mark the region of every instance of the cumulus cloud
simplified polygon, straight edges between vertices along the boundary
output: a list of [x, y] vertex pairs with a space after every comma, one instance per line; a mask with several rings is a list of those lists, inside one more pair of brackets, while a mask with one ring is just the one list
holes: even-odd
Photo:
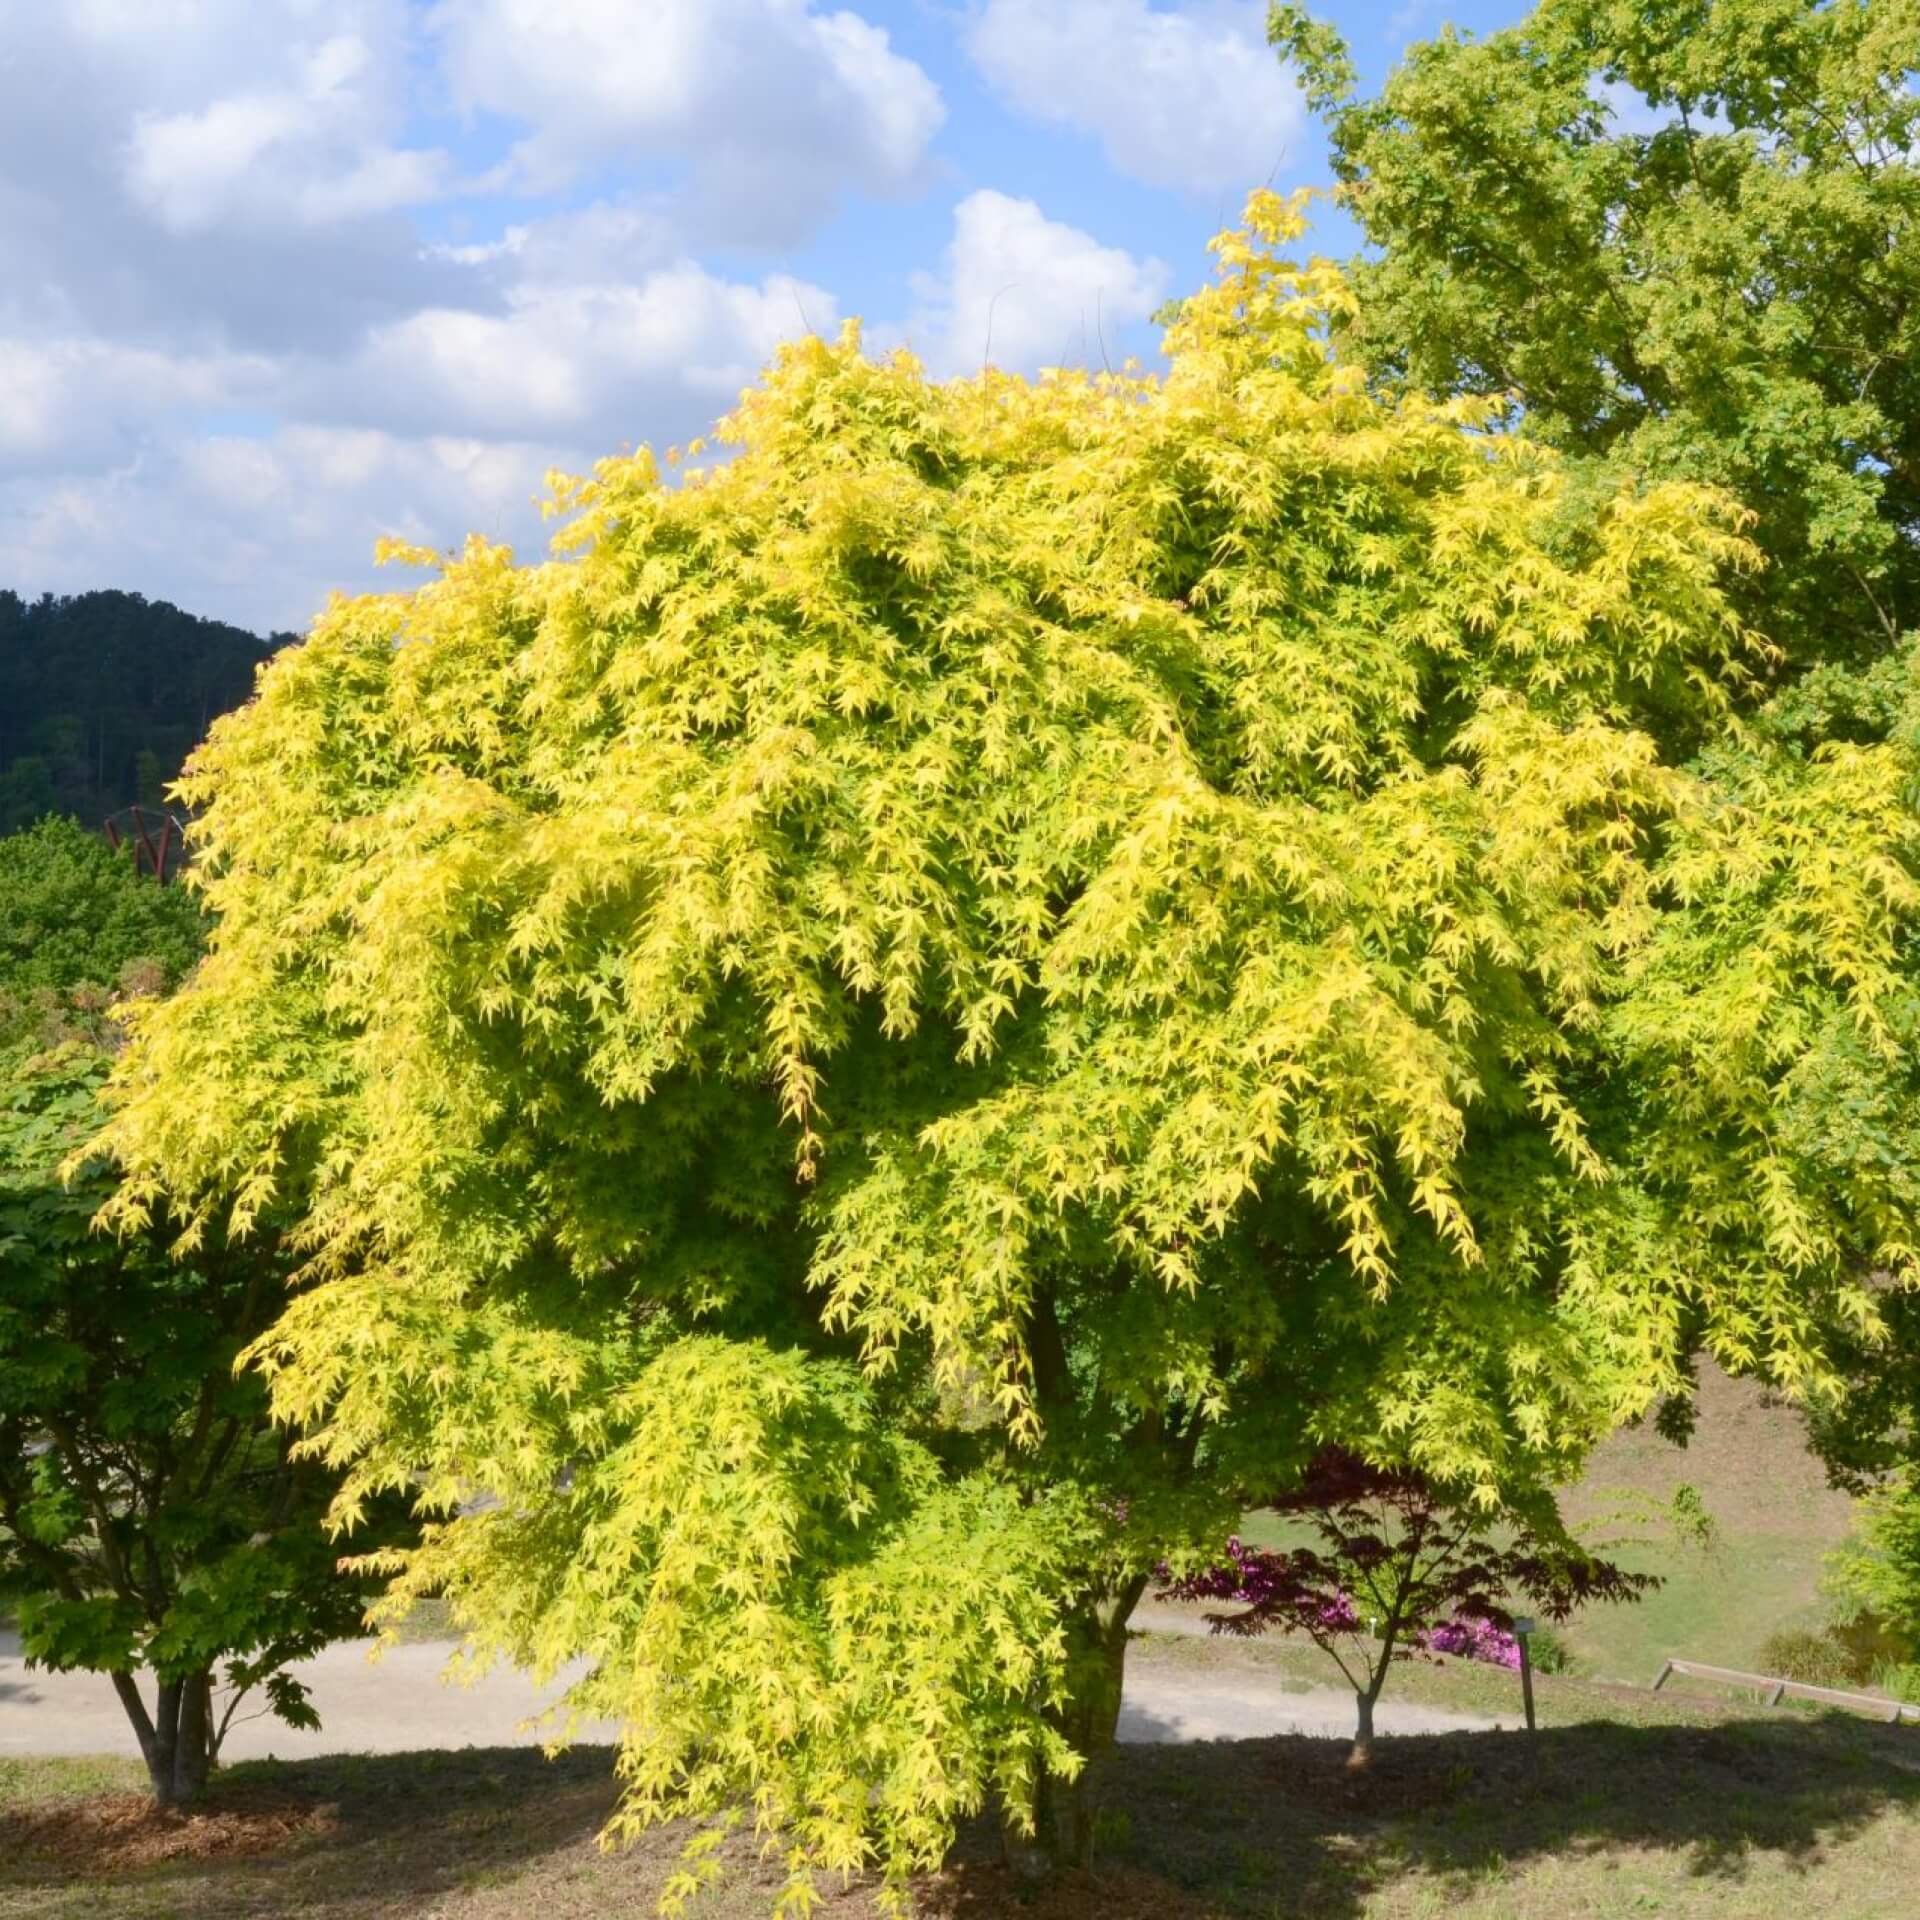
[[400, 107], [375, 48], [359, 33], [345, 32], [306, 46], [295, 40], [284, 49], [289, 71], [285, 84], [223, 93], [184, 111], [139, 111], [127, 144], [124, 174], [134, 195], [174, 231], [189, 231], [236, 219], [314, 225], [421, 204], [447, 188], [454, 175], [445, 152], [392, 145], [384, 138]]
[[[257, 626], [300, 623], [330, 585], [368, 585], [373, 541], [384, 532], [443, 548], [476, 531], [538, 550], [547, 538], [533, 501], [550, 466], [579, 469], [623, 442], [686, 440], [728, 409], [783, 337], [839, 321], [831, 293], [783, 274], [732, 278], [687, 255], [687, 195], [646, 181], [586, 206], [475, 201], [479, 234], [461, 241], [423, 237], [422, 218], [475, 185], [420, 128], [423, 99], [445, 103], [448, 77], [423, 64], [461, 32], [524, 27], [533, 16], [477, 0], [426, 20], [403, 0], [68, 0], [24, 13], [0, 46], [0, 398], [0, 583], [37, 591], [123, 583]], [[758, 26], [779, 30], [756, 54], [765, 91], [783, 61], [807, 100], [782, 123], [796, 142], [831, 123], [841, 142], [821, 192], [857, 183], [861, 165], [896, 185], [917, 162], [938, 107], [928, 84], [859, 19], [775, 5], [662, 9], [666, 62], [647, 24], [640, 63], [666, 91], [649, 138], [686, 138]], [[571, 123], [574, 102], [558, 93], [514, 133], [586, 165], [612, 122]], [[579, 8], [578, 23], [633, 30], [634, 8]], [[616, 119], [626, 72], [602, 109]]]
[[1160, 11], [1144, 0], [986, 0], [966, 35], [969, 55], [991, 88], [1014, 111], [1042, 123], [1061, 125], [1098, 138], [1111, 165], [1144, 184], [1196, 192], [1242, 191], [1259, 184], [1285, 155], [1304, 118], [1299, 91], [1265, 41], [1266, 7], [1257, 0], [1221, 0]]
[[1048, 219], [1034, 202], [983, 189], [966, 197], [955, 210], [953, 233], [940, 274], [916, 276], [915, 293], [920, 303], [908, 330], [908, 341], [936, 375], [976, 371], [985, 360], [1010, 371], [1033, 372], [1043, 365], [1074, 364], [1099, 351], [1100, 337], [1116, 348], [1125, 330], [1145, 319], [1163, 298], [1169, 273], [1163, 263], [1102, 244], [1076, 228]]
[[[597, 456], [626, 444], [684, 442], [728, 410], [783, 337], [838, 325], [838, 306], [826, 290], [781, 276], [737, 284], [681, 259], [628, 284], [539, 276], [514, 282], [498, 315], [433, 306], [372, 329], [350, 357], [279, 360], [160, 354], [93, 342], [31, 343], [0, 338], [0, 582], [40, 591], [123, 583], [263, 628], [302, 624], [331, 585], [353, 590], [378, 584], [369, 557], [381, 534], [446, 549], [474, 531], [537, 553], [549, 537], [534, 503], [548, 469], [585, 470]], [[206, 419], [253, 406], [282, 416], [266, 430], [224, 431]], [[546, 257], [537, 231], [516, 251], [538, 261]]]
[[[825, 290], [780, 274], [750, 284], [730, 282], [683, 258], [628, 284], [589, 278], [531, 278], [513, 288], [505, 314], [485, 315], [442, 309], [425, 310], [373, 333], [360, 353], [342, 368], [321, 375], [307, 406], [334, 419], [363, 419], [405, 431], [567, 436], [584, 445], [685, 439], [706, 427], [754, 379], [779, 342], [809, 329], [831, 330], [838, 322], [838, 305]], [[525, 247], [539, 258], [537, 235]]]
[[[373, 585], [370, 550], [381, 533], [444, 549], [473, 531], [537, 552], [547, 539], [534, 502], [548, 468], [580, 469], [621, 444], [684, 442], [729, 409], [784, 337], [838, 326], [837, 291], [739, 255], [796, 241], [845, 198], [912, 191], [944, 111], [935, 84], [848, 0], [434, 0], [74, 0], [10, 7], [0, 6], [0, 486], [0, 583], [31, 591], [125, 585], [261, 628], [300, 625], [332, 588]], [[938, 374], [1098, 358], [1102, 331], [1116, 364], [1165, 288], [1166, 270], [1001, 192], [962, 199], [936, 270], [913, 279], [907, 336]]]
[[250, 395], [269, 391], [277, 370], [264, 359], [214, 354], [171, 354], [94, 339], [35, 339], [0, 335], [0, 471], [32, 471], [55, 461], [67, 474], [103, 470], [122, 462], [163, 425], [184, 432], [211, 407], [231, 407]]
[[626, 0], [573, 0], [558, 10], [547, 0], [445, 0], [429, 15], [453, 96], [464, 108], [499, 114], [528, 128], [513, 152], [517, 176], [532, 190], [549, 190], [608, 160], [663, 159], [682, 169], [688, 227], [731, 242], [780, 245], [802, 237], [848, 192], [897, 193], [919, 180], [927, 146], [945, 116], [938, 88], [919, 66], [893, 51], [887, 34], [850, 11], [818, 12], [808, 0], [654, 0], [642, 11]]
[[67, 0], [8, 9], [0, 55], [0, 325], [64, 335], [90, 331], [159, 349], [179, 342], [276, 351], [335, 347], [377, 319], [428, 303], [485, 305], [496, 297], [484, 279], [423, 251], [406, 209], [454, 185], [453, 166], [438, 148], [407, 143], [413, 28], [406, 0]]
[[409, 577], [372, 565], [373, 544], [383, 534], [446, 549], [472, 531], [535, 551], [546, 538], [534, 500], [540, 474], [573, 460], [565, 447], [458, 436], [405, 437], [376, 430], [293, 425], [263, 437], [216, 433], [146, 450], [105, 475], [0, 480], [0, 579], [37, 590], [76, 591], [109, 583], [131, 586], [263, 631], [301, 628], [330, 591], [406, 586]]

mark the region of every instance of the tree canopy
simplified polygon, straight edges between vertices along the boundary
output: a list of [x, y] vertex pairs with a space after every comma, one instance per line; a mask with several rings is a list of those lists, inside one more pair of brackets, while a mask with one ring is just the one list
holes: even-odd
[[291, 1437], [270, 1423], [264, 1381], [233, 1366], [243, 1347], [273, 1322], [290, 1265], [272, 1232], [240, 1244], [211, 1239], [187, 1259], [170, 1256], [166, 1222], [120, 1236], [97, 1231], [93, 1218], [115, 1195], [112, 1164], [89, 1151], [117, 1037], [111, 1010], [121, 988], [152, 994], [178, 982], [200, 953], [206, 926], [196, 899], [135, 871], [129, 858], [69, 821], [54, 819], [0, 841], [0, 1602], [15, 1616], [29, 1661], [109, 1676], [137, 1735], [157, 1796], [169, 1804], [198, 1794], [236, 1705], [257, 1689], [284, 1719], [316, 1724], [288, 1664], [358, 1627], [371, 1578], [338, 1571], [339, 1549], [320, 1524], [337, 1482], [325, 1469], [290, 1459]]
[[[1911, 811], [1920, 600], [1920, 104], [1912, 79], [1920, 16], [1913, 0], [1731, 0], [1651, 9], [1614, 0], [1543, 0], [1521, 24], [1478, 40], [1449, 32], [1412, 50], [1375, 99], [1360, 99], [1339, 38], [1290, 4], [1272, 8], [1274, 40], [1300, 62], [1331, 128], [1340, 192], [1372, 243], [1342, 340], [1378, 380], [1439, 396], [1482, 394], [1567, 454], [1584, 487], [1684, 477], [1723, 485], [1748, 506], [1762, 565], [1729, 584], [1734, 606], [1773, 645], [1735, 704], [1741, 717], [1694, 760], [1730, 821], [1747, 820], [1748, 871], [1690, 887], [1668, 930], [1687, 954], [1667, 996], [1710, 1054], [1744, 1037], [1756, 979], [1777, 963], [1748, 908], [1794, 868], [1816, 889], [1858, 827], [1863, 774]], [[1775, 1088], [1773, 1118], [1836, 1170], [1876, 1167], [1882, 1217], [1913, 1216], [1920, 1194], [1911, 1061], [1920, 1018], [1911, 947], [1883, 947], [1877, 1041], [1823, 996], [1801, 1003], [1799, 1061]], [[1880, 1313], [1854, 1331], [1837, 1326], [1829, 1350], [1848, 1384], [1823, 1398], [1815, 1430], [1831, 1467], [1845, 1478], [1876, 1472], [1920, 1443], [1920, 1297], [1883, 1288]]]
[[1080, 1831], [1084, 1812], [1052, 1792], [1111, 1732], [1127, 1611], [1168, 1548], [1222, 1538], [1241, 1498], [1271, 1494], [1327, 1443], [1400, 1460], [1478, 1495], [1566, 1468], [1597, 1435], [1676, 1386], [1697, 1344], [1790, 1382], [1818, 1375], [1825, 1326], [1875, 1314], [1856, 1256], [1905, 1262], [1908, 1219], [1872, 1165], [1835, 1169], [1779, 1114], [1814, 1025], [1851, 1032], [1865, 1072], [1890, 1071], [1889, 979], [1915, 905], [1904, 749], [1881, 742], [1819, 763], [1819, 859], [1775, 847], [1793, 807], [1733, 808], [1683, 763], [1721, 733], [1768, 659], [1723, 592], [1754, 556], [1730, 501], [1685, 480], [1596, 491], [1474, 399], [1384, 394], [1336, 344], [1353, 295], [1334, 267], [1285, 263], [1299, 208], [1260, 194], [1169, 332], [1167, 375], [928, 381], [911, 358], [867, 359], [855, 334], [791, 346], [722, 430], [735, 457], [668, 487], [645, 452], [555, 485], [563, 554], [531, 567], [479, 542], [416, 591], [337, 601], [188, 768], [213, 949], [183, 994], [143, 1012], [117, 1077], [122, 1221], [166, 1203], [211, 1237], [291, 1209], [312, 1260], [257, 1359], [314, 1453], [347, 1471], [342, 1510], [403, 1486], [441, 1517], [395, 1570], [395, 1603], [441, 1588], [480, 1649], [547, 1671], [586, 1653], [573, 1707], [621, 1721], [626, 1820], [744, 1812], [789, 1847], [796, 1899], [813, 1867], [925, 1865], [983, 1796]]
[[0, 995], [26, 996], [39, 991], [118, 986], [120, 971], [132, 960], [158, 967], [162, 986], [176, 983], [196, 960], [204, 944], [205, 924], [199, 898], [179, 886], [163, 886], [133, 872], [130, 856], [70, 820], [51, 818], [0, 839]]
[[1793, 675], [1825, 662], [1866, 665], [1920, 625], [1920, 96], [1912, 85], [1920, 0], [1732, 0], [1649, 7], [1632, 0], [1542, 0], [1520, 24], [1478, 39], [1450, 32], [1412, 49], [1375, 99], [1356, 98], [1343, 48], [1294, 5], [1272, 8], [1275, 42], [1301, 62], [1331, 125], [1334, 169], [1374, 251], [1354, 268], [1359, 304], [1351, 350], [1430, 393], [1475, 392], [1516, 405], [1534, 437], [1607, 462], [1607, 485], [1622, 471], [1722, 485], [1757, 514], [1752, 536], [1770, 563], [1735, 590], [1743, 613], [1785, 649], [1779, 665]]

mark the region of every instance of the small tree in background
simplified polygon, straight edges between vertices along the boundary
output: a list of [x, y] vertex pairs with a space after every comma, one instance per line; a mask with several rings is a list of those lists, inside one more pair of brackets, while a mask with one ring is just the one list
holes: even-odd
[[37, 992], [58, 996], [80, 987], [115, 988], [127, 963], [144, 962], [167, 984], [177, 982], [199, 957], [206, 937], [206, 915], [197, 895], [185, 888], [148, 884], [132, 873], [130, 856], [70, 819], [51, 817], [0, 839], [0, 996], [27, 1001]]
[[147, 995], [169, 987], [198, 954], [203, 918], [193, 898], [162, 887], [69, 822], [51, 821], [0, 843], [0, 1605], [14, 1612], [30, 1663], [109, 1676], [136, 1734], [158, 1803], [178, 1805], [200, 1794], [226, 1731], [250, 1697], [295, 1726], [318, 1724], [288, 1665], [357, 1630], [372, 1576], [338, 1569], [339, 1549], [321, 1524], [338, 1476], [292, 1457], [291, 1436], [269, 1419], [265, 1382], [234, 1370], [237, 1356], [279, 1313], [290, 1263], [272, 1232], [240, 1244], [212, 1235], [187, 1258], [175, 1253], [165, 1215], [118, 1237], [93, 1229], [93, 1216], [116, 1190], [111, 1168], [98, 1156], [64, 1167], [96, 1128], [115, 1032], [107, 981]]
[[1632, 1600], [1659, 1583], [1654, 1576], [1631, 1573], [1585, 1552], [1551, 1520], [1478, 1504], [1407, 1469], [1375, 1466], [1344, 1449], [1321, 1451], [1295, 1490], [1270, 1503], [1274, 1513], [1306, 1522], [1321, 1544], [1272, 1552], [1229, 1541], [1227, 1562], [1167, 1585], [1168, 1597], [1234, 1601], [1242, 1610], [1208, 1614], [1216, 1630], [1252, 1636], [1273, 1629], [1306, 1635], [1334, 1661], [1355, 1691], [1358, 1727], [1349, 1763], [1362, 1766], [1371, 1758], [1374, 1710], [1393, 1662], [1421, 1653], [1456, 1650], [1477, 1658], [1491, 1634], [1512, 1636], [1511, 1598], [1524, 1594], [1544, 1615], [1559, 1622], [1585, 1602]]
[[1878, 1641], [1883, 1652], [1895, 1653], [1880, 1678], [1900, 1698], [1920, 1702], [1920, 1471], [1908, 1467], [1865, 1494], [1857, 1503], [1854, 1533], [1829, 1559], [1828, 1586], [1834, 1597], [1859, 1609], [1855, 1632]]

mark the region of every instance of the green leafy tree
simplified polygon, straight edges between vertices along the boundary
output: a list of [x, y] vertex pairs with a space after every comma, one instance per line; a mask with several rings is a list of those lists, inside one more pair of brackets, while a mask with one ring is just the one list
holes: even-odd
[[9, 835], [58, 810], [56, 792], [46, 760], [42, 756], [24, 754], [17, 757], [0, 772], [0, 835]]
[[[1337, 270], [1279, 259], [1299, 211], [1261, 194], [1169, 331], [1167, 376], [928, 382], [911, 358], [865, 359], [854, 335], [790, 347], [725, 428], [736, 457], [666, 488], [645, 452], [557, 485], [564, 557], [533, 567], [478, 542], [417, 591], [337, 602], [188, 768], [214, 947], [184, 992], [143, 1012], [116, 1079], [121, 1221], [170, 1205], [214, 1245], [286, 1210], [313, 1261], [255, 1358], [314, 1455], [346, 1472], [339, 1512], [405, 1489], [433, 1516], [418, 1547], [387, 1558], [393, 1610], [442, 1591], [479, 1651], [547, 1673], [586, 1655], [571, 1707], [621, 1723], [622, 1831], [676, 1813], [699, 1818], [683, 1895], [739, 1817], [787, 1849], [794, 1902], [816, 1868], [882, 1869], [896, 1890], [989, 1795], [1065, 1855], [1085, 1854], [1133, 1603], [1163, 1556], [1200, 1550], [1330, 1443], [1411, 1466], [1480, 1500], [1567, 1470], [1597, 1435], [1676, 1388], [1696, 1344], [1790, 1382], [1819, 1374], [1823, 1326], [1876, 1312], [1851, 1255], [1906, 1260], [1908, 1218], [1783, 1134], [1768, 1102], [1804, 1052], [1803, 1009], [1831, 1001], [1872, 1036], [1919, 897], [1896, 748], [1868, 749], [1817, 886], [1679, 763], [1742, 699], [1759, 661], [1720, 584], [1752, 558], [1723, 497], [1685, 482], [1598, 494], [1469, 400], [1382, 396], [1330, 339], [1353, 299]], [[1724, 1045], [1685, 997], [1712, 954], [1666, 924], [1696, 888], [1772, 955]]]
[[[1636, 0], [1543, 0], [1520, 24], [1478, 40], [1451, 32], [1411, 50], [1375, 99], [1357, 99], [1341, 43], [1294, 5], [1275, 6], [1270, 30], [1330, 119], [1334, 170], [1374, 252], [1354, 268], [1360, 304], [1349, 344], [1373, 368], [1435, 393], [1473, 392], [1512, 402], [1535, 437], [1603, 462], [1602, 485], [1624, 472], [1714, 482], [1755, 511], [1754, 538], [1770, 564], [1735, 587], [1742, 614], [1781, 647], [1784, 670], [1875, 661], [1920, 625], [1920, 95], [1912, 86], [1920, 0], [1730, 0], [1649, 7]], [[1829, 731], [1856, 738], [1861, 717], [1834, 713]]]
[[357, 1628], [369, 1580], [337, 1570], [339, 1550], [320, 1523], [337, 1482], [321, 1466], [292, 1460], [289, 1437], [270, 1422], [263, 1380], [233, 1368], [238, 1354], [277, 1314], [289, 1265], [270, 1234], [239, 1245], [206, 1241], [188, 1258], [175, 1257], [159, 1228], [112, 1237], [91, 1224], [115, 1193], [111, 1164], [85, 1149], [98, 1124], [113, 1034], [102, 977], [154, 991], [178, 977], [197, 952], [203, 922], [196, 902], [149, 879], [71, 823], [50, 821], [0, 847], [0, 1190], [0, 1606], [14, 1614], [30, 1662], [109, 1676], [139, 1741], [158, 1801], [169, 1806], [197, 1796], [236, 1712], [252, 1697], [297, 1726], [317, 1724], [289, 1664]]
[[24, 997], [39, 991], [59, 993], [80, 986], [113, 987], [126, 963], [135, 959], [158, 966], [168, 981], [177, 981], [196, 959], [204, 943], [205, 925], [201, 902], [185, 889], [157, 884], [133, 872], [128, 856], [68, 819], [50, 818], [0, 840], [0, 996]]
[[1899, 1697], [1920, 1702], [1920, 1480], [1910, 1466], [1865, 1493], [1857, 1504], [1853, 1537], [1829, 1559], [1827, 1586], [1835, 1599], [1856, 1610], [1853, 1632], [1868, 1631], [1881, 1646], [1898, 1650], [1885, 1676]]

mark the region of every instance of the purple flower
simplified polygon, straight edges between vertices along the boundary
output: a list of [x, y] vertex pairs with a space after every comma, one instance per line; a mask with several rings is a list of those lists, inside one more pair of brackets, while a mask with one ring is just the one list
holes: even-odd
[[1484, 1620], [1457, 1616], [1428, 1630], [1424, 1637], [1425, 1648], [1430, 1652], [1443, 1653], [1517, 1669], [1521, 1663], [1518, 1640], [1511, 1634]]

